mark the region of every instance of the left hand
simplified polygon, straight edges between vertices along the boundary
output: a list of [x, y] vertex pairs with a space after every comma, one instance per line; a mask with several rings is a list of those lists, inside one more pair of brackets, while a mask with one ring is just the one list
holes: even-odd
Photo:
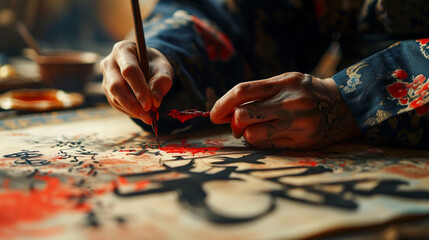
[[241, 83], [235, 86], [215, 103], [210, 115], [212, 122], [218, 124], [230, 122], [233, 135], [238, 138], [242, 136], [250, 146], [263, 149], [271, 148], [282, 149], [315, 149], [336, 143], [362, 134], [348, 107], [342, 98], [332, 78], [321, 79], [310, 75], [295, 72], [293, 73], [286, 73], [267, 79]]

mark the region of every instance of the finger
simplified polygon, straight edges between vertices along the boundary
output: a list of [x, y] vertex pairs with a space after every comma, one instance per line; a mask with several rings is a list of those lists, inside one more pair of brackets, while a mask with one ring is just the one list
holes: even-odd
[[107, 99], [111, 106], [113, 106], [115, 109], [120, 111], [125, 114], [130, 116], [134, 118], [138, 116], [136, 116], [131, 113], [127, 112], [121, 105], [117, 103], [117, 101], [110, 96], [108, 97], [107, 98]]
[[[287, 148], [300, 149], [311, 149], [323, 145], [319, 134], [313, 134], [319, 131], [318, 127], [314, 123], [314, 119], [302, 118], [300, 120], [288, 121], [284, 119], [275, 120], [267, 123], [251, 125], [243, 131], [243, 137], [247, 143], [255, 147], [270, 148], [272, 142], [277, 148], [285, 148], [287, 142]], [[282, 138], [282, 141], [277, 140]]]
[[265, 141], [252, 143], [248, 143], [248, 146], [252, 147], [250, 148], [263, 149], [297, 149], [293, 146], [295, 146], [295, 144], [293, 140], [289, 138], [285, 137], [281, 138], [275, 139], [273, 139]]
[[277, 94], [282, 89], [278, 81], [287, 81], [290, 79], [297, 78], [298, 74], [296, 73], [287, 73], [267, 79], [242, 83], [238, 84], [229, 91], [218, 100], [213, 107], [210, 114], [210, 118], [212, 122], [217, 124], [229, 122], [228, 114], [234, 110], [234, 109], [242, 104], [253, 101], [270, 97]]
[[212, 122], [218, 124], [228, 122], [228, 113], [233, 112], [233, 110], [242, 104], [252, 101], [261, 99], [269, 97], [274, 95], [279, 91], [269, 86], [272, 86], [272, 81], [260, 80], [258, 81], [246, 82], [238, 84], [229, 91], [218, 100], [213, 107], [211, 111], [210, 117]]
[[279, 115], [274, 114], [279, 111], [274, 109], [281, 108], [281, 103], [277, 102], [262, 101], [253, 102], [248, 104], [244, 104], [238, 107], [234, 110], [233, 115], [231, 121], [231, 128], [234, 136], [237, 138], [242, 136], [244, 129], [245, 129], [252, 125], [260, 123], [267, 122], [274, 120], [279, 119]]
[[289, 117], [281, 118], [273, 121], [256, 124], [250, 126], [244, 130], [243, 135], [248, 140], [251, 142], [256, 142], [283, 137], [286, 136], [293, 139], [297, 139], [311, 143], [318, 142], [323, 134], [323, 129], [320, 129], [319, 123], [321, 118], [315, 117], [295, 117], [291, 115]]
[[153, 76], [153, 77], [149, 85], [150, 92], [152, 93], [152, 103], [155, 108], [159, 108], [163, 99], [172, 86], [172, 80], [171, 76], [163, 72], [160, 72]]
[[[107, 83], [107, 94], [113, 104], [119, 107], [129, 115], [134, 116], [141, 119], [147, 123], [151, 123], [151, 121], [147, 119], [147, 113], [144, 112], [140, 104], [135, 97], [126, 83], [122, 80], [118, 80], [112, 83]], [[111, 75], [118, 74], [114, 70]]]
[[291, 124], [291, 120], [289, 119], [286, 120], [282, 119], [278, 119], [269, 122], [265, 122], [248, 126], [243, 132], [243, 136], [246, 141], [251, 144], [278, 138], [286, 136], [290, 138], [290, 133], [289, 135]]
[[152, 96], [152, 102], [155, 108], [159, 108], [164, 97], [171, 88], [173, 83], [172, 81], [174, 72], [172, 67], [164, 55], [155, 49], [151, 49], [151, 50], [149, 55], [151, 59], [151, 65], [150, 69], [152, 70], [152, 77], [148, 85]]
[[151, 119], [148, 113], [143, 112], [143, 111], [138, 115], [134, 114], [134, 113], [129, 111], [119, 103], [111, 93], [105, 91], [105, 94], [108, 101], [114, 108], [133, 118], [141, 119], [144, 122], [149, 125], [151, 124]]
[[128, 115], [133, 116], [137, 115], [135, 114], [125, 110], [121, 104], [116, 100], [114, 96], [114, 95], [110, 92], [115, 91], [113, 86], [115, 85], [114, 82], [121, 81], [123, 81], [122, 77], [123, 76], [118, 73], [119, 70], [115, 62], [110, 61], [111, 57], [111, 55], [101, 62], [101, 69], [103, 73], [104, 79], [103, 77], [102, 88], [107, 99], [111, 106], [123, 112]]
[[117, 62], [118, 66], [123, 77], [128, 84], [131, 89], [132, 94], [134, 95], [138, 102], [142, 107], [145, 111], [149, 111], [152, 106], [152, 101], [146, 79], [139, 64], [137, 57], [137, 51], [134, 43], [129, 42], [125, 42], [117, 47], [118, 51], [115, 52], [115, 58]]

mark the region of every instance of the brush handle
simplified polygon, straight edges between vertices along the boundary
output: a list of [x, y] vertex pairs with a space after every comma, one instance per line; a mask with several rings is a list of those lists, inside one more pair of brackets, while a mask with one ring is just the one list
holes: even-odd
[[[131, 0], [135, 32], [137, 47], [137, 52], [139, 64], [142, 71], [147, 82], [149, 82], [151, 78], [150, 74], [147, 54], [146, 45], [144, 34], [144, 30], [140, 11], [139, 0]], [[149, 115], [151, 119], [151, 126], [154, 132], [159, 148], [160, 146], [158, 136], [158, 127], [156, 123], [157, 110], [152, 107], [150, 111], [149, 110]]]

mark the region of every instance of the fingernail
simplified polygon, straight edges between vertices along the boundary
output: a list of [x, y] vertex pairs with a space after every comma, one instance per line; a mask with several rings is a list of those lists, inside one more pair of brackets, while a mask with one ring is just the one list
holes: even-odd
[[150, 110], [151, 106], [147, 101], [144, 101], [142, 105], [144, 111], [146, 112]]
[[144, 109], [146, 105], [146, 101], [144, 100], [138, 100], [138, 101], [143, 109]]
[[152, 92], [153, 105], [158, 108], [160, 104], [160, 102], [161, 96], [160, 98], [161, 93], [156, 89], [155, 88]]
[[150, 119], [146, 114], [142, 113], [141, 115], [140, 113], [140, 119], [144, 122], [149, 125], [151, 125], [151, 121]]

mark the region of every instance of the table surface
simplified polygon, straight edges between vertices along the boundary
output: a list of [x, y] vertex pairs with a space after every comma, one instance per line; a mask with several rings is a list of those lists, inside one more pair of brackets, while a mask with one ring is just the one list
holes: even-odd
[[259, 151], [246, 148], [242, 140], [233, 138], [225, 127], [185, 135], [160, 136], [162, 146], [159, 150], [153, 135], [138, 128], [129, 118], [106, 106], [55, 112], [14, 116], [0, 120], [0, 137], [2, 144], [0, 151], [0, 239], [240, 239], [287, 239], [306, 238], [377, 239], [422, 238], [429, 236], [429, 151], [394, 149], [372, 146], [360, 141], [348, 142], [316, 151]]

